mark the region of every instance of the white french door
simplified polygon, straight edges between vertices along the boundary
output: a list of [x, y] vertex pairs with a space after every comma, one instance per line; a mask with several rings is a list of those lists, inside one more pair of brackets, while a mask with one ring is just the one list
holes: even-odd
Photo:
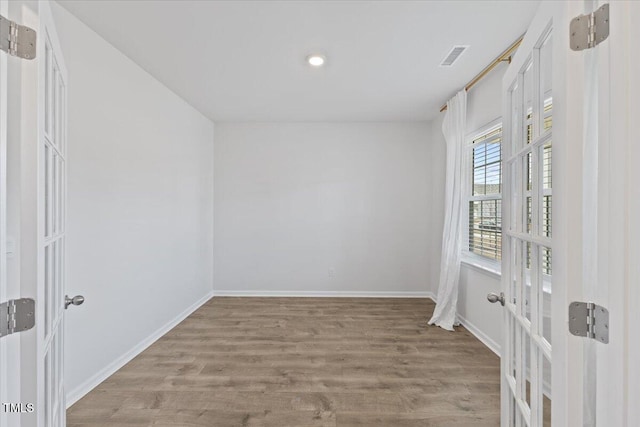
[[549, 8], [541, 7], [504, 77], [504, 136], [503, 251], [502, 281], [505, 300], [504, 312], [505, 342], [502, 360], [502, 424], [506, 426], [538, 426], [551, 425], [551, 382], [552, 336], [551, 312], [553, 263], [552, 258], [552, 229], [553, 181], [552, 177], [553, 117], [552, 76], [553, 38], [552, 15]]
[[[503, 80], [504, 135], [503, 254], [502, 286], [505, 296], [502, 371], [502, 426], [637, 426], [640, 421], [638, 374], [639, 334], [635, 332], [640, 316], [637, 304], [640, 298], [637, 242], [640, 238], [638, 224], [638, 164], [640, 157], [638, 134], [638, 57], [634, 53], [638, 40], [637, 23], [640, 18], [640, 5], [632, 1], [609, 1], [610, 35], [594, 47], [578, 51], [571, 48], [569, 27], [571, 19], [596, 11], [605, 1], [583, 0], [570, 2], [543, 2]], [[590, 302], [609, 309], [609, 321], [598, 320], [608, 331], [608, 340], [570, 335], [569, 328], [569, 304], [575, 301]], [[596, 39], [602, 30], [602, 19], [596, 26]]]
[[39, 11], [40, 25], [38, 53], [39, 58], [38, 109], [38, 255], [38, 310], [37, 315], [39, 319], [37, 353], [38, 385], [38, 426], [64, 427], [66, 421], [66, 408], [63, 376], [65, 292], [66, 260], [65, 256], [66, 234], [66, 170], [67, 120], [66, 114], [67, 74], [48, 2], [41, 2]]
[[[569, 216], [572, 222], [567, 228], [564, 252], [568, 265], [563, 280], [568, 283], [570, 300], [590, 301], [609, 310], [608, 330], [609, 338], [607, 344], [591, 339], [569, 336], [567, 348], [568, 369], [567, 381], [568, 425], [595, 426], [637, 426], [640, 419], [637, 390], [638, 334], [631, 331], [637, 330], [638, 295], [637, 244], [640, 234], [637, 225], [637, 202], [639, 198], [637, 166], [637, 147], [640, 142], [637, 135], [637, 106], [640, 95], [637, 84], [638, 74], [632, 72], [633, 63], [638, 70], [637, 44], [639, 39], [636, 27], [640, 14], [637, 1], [618, 1], [582, 0], [565, 4], [567, 19], [608, 8], [609, 37], [592, 48], [580, 51], [567, 50], [566, 91], [568, 105], [577, 105], [576, 111], [567, 111], [568, 125], [563, 135], [567, 143], [562, 157], [569, 166], [566, 172], [566, 192], [574, 195], [574, 201], [564, 206], [562, 214]], [[574, 240], [582, 243], [578, 254], [570, 254], [568, 244]]]
[[[35, 2], [18, 0], [10, 2], [0, 0], [2, 15], [36, 31], [36, 59], [7, 58], [0, 52], [0, 164], [2, 168], [0, 172], [0, 298], [35, 298], [35, 328], [1, 338], [0, 344], [0, 402], [13, 404], [14, 409], [5, 413], [0, 405], [0, 425], [28, 427], [63, 427], [66, 423], [66, 409], [63, 365], [66, 261], [65, 257], [66, 231], [67, 74], [48, 1]], [[7, 264], [5, 223], [14, 246], [13, 253]], [[7, 96], [7, 67], [12, 78]], [[5, 166], [7, 161], [12, 166], [7, 177]], [[8, 368], [5, 357], [9, 353]], [[23, 40], [18, 33], [18, 44]]]

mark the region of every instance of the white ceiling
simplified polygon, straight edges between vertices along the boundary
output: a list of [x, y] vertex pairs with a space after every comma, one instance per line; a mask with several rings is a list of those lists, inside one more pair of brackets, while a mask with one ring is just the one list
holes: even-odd
[[[535, 12], [539, 1], [165, 1], [94, 1], [61, 0], [62, 5], [147, 71], [214, 121], [407, 121], [428, 120], [436, 116], [441, 105], [525, 31]], [[439, 64], [454, 44], [471, 45], [452, 68], [440, 68]], [[305, 56], [316, 51], [328, 58], [325, 68], [313, 69], [305, 63]]]

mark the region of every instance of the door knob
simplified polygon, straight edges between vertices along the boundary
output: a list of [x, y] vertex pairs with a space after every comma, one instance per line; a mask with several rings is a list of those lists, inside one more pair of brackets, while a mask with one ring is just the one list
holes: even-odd
[[65, 297], [65, 309], [66, 309], [70, 306], [68, 305], [73, 305], [78, 306], [83, 304], [85, 300], [84, 296], [80, 295], [74, 296], [76, 297], [70, 298], [67, 294]]
[[487, 300], [492, 303], [501, 302], [499, 303], [503, 306], [505, 305], [505, 301], [504, 294], [502, 291], [499, 295], [495, 293], [489, 293], [487, 296]]

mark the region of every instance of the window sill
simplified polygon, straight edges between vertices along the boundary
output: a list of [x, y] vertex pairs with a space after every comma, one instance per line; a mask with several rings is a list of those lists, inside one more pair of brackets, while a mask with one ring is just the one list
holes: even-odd
[[480, 272], [491, 276], [497, 278], [501, 278], [501, 263], [493, 260], [488, 259], [469, 253], [463, 253], [461, 258], [461, 262], [466, 265]]

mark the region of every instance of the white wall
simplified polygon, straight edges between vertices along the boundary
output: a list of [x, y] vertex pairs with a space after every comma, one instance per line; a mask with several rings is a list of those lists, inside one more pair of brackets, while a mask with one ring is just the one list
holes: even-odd
[[429, 161], [430, 186], [432, 193], [432, 199], [429, 204], [429, 215], [431, 227], [430, 246], [432, 251], [429, 260], [429, 267], [431, 272], [430, 285], [430, 293], [434, 299], [437, 294], [439, 281], [442, 250], [442, 238], [444, 223], [444, 209], [446, 170], [446, 144], [442, 130], [442, 123], [444, 118], [444, 114], [440, 114], [437, 118], [431, 121], [430, 148], [431, 155]]
[[70, 308], [66, 317], [66, 337], [65, 380], [69, 398], [72, 402], [116, 368], [187, 310], [211, 295], [213, 270], [213, 124], [62, 8], [53, 3], [53, 10], [69, 74], [68, 200], [67, 291], [70, 295], [82, 294], [87, 298], [84, 306]]
[[[500, 292], [501, 284], [499, 276], [463, 263], [460, 276], [460, 291], [458, 305], [458, 314], [468, 328], [474, 332], [482, 341], [495, 351], [499, 352], [502, 336], [502, 311], [500, 306], [487, 302], [486, 295], [491, 292]], [[471, 133], [494, 120], [502, 117], [502, 78], [507, 68], [507, 63], [500, 65], [469, 91], [468, 98], [467, 132]]]
[[442, 190], [431, 182], [432, 165], [431, 129], [429, 123], [217, 123], [215, 151], [215, 205], [214, 278], [216, 294], [319, 295], [424, 295], [429, 289], [433, 274], [430, 258], [439, 248], [434, 249], [431, 197]]
[[[500, 277], [495, 274], [475, 267], [464, 262], [461, 266], [458, 303], [458, 315], [463, 324], [494, 351], [499, 352], [500, 345], [502, 338], [502, 312], [499, 306], [489, 303], [486, 299], [487, 294], [491, 292], [499, 292], [501, 288]], [[501, 64], [468, 92], [467, 123], [467, 133], [471, 133], [496, 119], [500, 118], [502, 114], [501, 106], [502, 100], [501, 93], [502, 77], [507, 68], [506, 64]], [[444, 137], [441, 131], [441, 124], [444, 117], [443, 112], [438, 119], [434, 120], [434, 134], [433, 143], [443, 148], [443, 157], [446, 151]], [[437, 294], [438, 283], [436, 279], [433, 285], [432, 291]], [[444, 187], [444, 174], [441, 181]], [[440, 204], [439, 209], [444, 209]]]

